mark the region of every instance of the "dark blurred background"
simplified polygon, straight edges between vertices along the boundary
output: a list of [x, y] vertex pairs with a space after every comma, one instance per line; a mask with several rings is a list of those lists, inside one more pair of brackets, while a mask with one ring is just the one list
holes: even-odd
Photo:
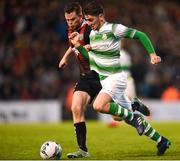
[[[0, 0], [0, 100], [32, 100], [47, 99], [45, 100], [57, 99], [64, 102], [67, 97], [67, 92], [74, 84], [79, 74], [78, 67], [73, 57], [70, 61], [69, 65], [65, 70], [59, 70], [58, 65], [60, 60], [68, 47], [66, 28], [63, 9], [66, 3], [71, 1], [63, 0]], [[131, 70], [136, 84], [137, 95], [141, 97], [161, 99], [163, 93], [167, 88], [171, 87], [175, 88], [179, 93], [180, 89], [180, 1], [170, 0], [110, 0], [103, 0], [102, 2], [105, 9], [107, 18], [109, 22], [113, 22], [120, 23], [147, 33], [151, 39], [158, 55], [162, 57], [162, 63], [156, 66], [150, 65], [150, 60], [147, 53], [141, 44], [135, 40], [129, 40], [125, 41], [125, 49], [132, 55], [132, 66]], [[89, 1], [78, 1], [83, 4]]]

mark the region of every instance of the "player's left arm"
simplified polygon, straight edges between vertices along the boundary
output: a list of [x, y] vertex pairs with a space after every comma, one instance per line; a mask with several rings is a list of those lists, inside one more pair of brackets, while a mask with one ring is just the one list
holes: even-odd
[[143, 45], [149, 54], [150, 55], [151, 63], [153, 64], [157, 64], [161, 62], [161, 58], [157, 55], [155, 51], [151, 41], [149, 37], [148, 37], [146, 33], [130, 28], [129, 27], [126, 37], [129, 38], [138, 39]]
[[147, 35], [145, 33], [132, 28], [129, 28], [121, 24], [113, 24], [112, 27], [113, 34], [114, 34], [116, 38], [131, 38], [140, 40], [140, 41], [143, 45], [149, 54], [150, 56], [151, 62], [152, 64], [156, 64], [160, 62], [161, 62], [161, 58], [158, 56], [157, 55], [155, 51], [151, 41]]

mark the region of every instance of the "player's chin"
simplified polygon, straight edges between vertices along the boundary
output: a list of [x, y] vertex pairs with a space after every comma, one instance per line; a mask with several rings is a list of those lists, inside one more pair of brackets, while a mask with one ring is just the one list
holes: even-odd
[[97, 30], [96, 29], [94, 26], [91, 26], [92, 31], [93, 30]]

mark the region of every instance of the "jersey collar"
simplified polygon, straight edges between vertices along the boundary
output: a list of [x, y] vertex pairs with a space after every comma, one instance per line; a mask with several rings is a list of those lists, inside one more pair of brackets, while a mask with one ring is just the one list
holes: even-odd
[[102, 32], [101, 31], [108, 23], [109, 22], [105, 22], [100, 28], [98, 31], [98, 32]]

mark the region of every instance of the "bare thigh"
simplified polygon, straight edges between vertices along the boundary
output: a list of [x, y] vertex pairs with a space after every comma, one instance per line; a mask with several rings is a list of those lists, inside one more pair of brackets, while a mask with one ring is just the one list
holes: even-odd
[[88, 93], [81, 91], [75, 91], [73, 95], [72, 105], [71, 108], [73, 116], [73, 119], [74, 123], [81, 122], [85, 121], [84, 114], [85, 109], [88, 104], [90, 100], [90, 95], [89, 97]]
[[108, 113], [109, 111], [109, 104], [112, 98], [111, 97], [109, 94], [102, 92], [100, 92], [97, 96], [94, 102], [93, 106], [96, 111], [104, 113]]

